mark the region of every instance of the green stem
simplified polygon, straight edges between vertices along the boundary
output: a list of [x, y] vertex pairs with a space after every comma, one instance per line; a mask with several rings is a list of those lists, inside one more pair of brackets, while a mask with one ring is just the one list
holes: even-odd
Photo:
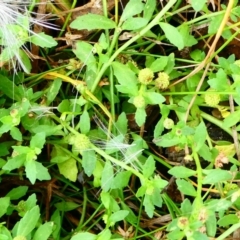
[[[158, 24], [158, 23], [163, 16], [176, 2], [176, 0], [170, 0], [151, 22], [143, 29], [136, 35], [133, 37], [120, 47], [102, 67], [95, 80], [92, 86], [91, 91], [92, 92], [94, 92], [102, 76], [106, 70], [111, 64], [118, 55], [125, 49], [134, 42], [136, 41], [145, 34], [153, 27]], [[119, 30], [120, 29], [116, 28], [115, 32], [118, 32]]]
[[240, 223], [237, 223], [233, 225], [221, 235], [217, 238], [215, 239], [218, 240], [222, 240], [227, 239], [228, 236], [235, 231], [240, 228]]
[[122, 161], [120, 161], [112, 157], [106, 153], [102, 150], [95, 146], [96, 145], [91, 144], [91, 148], [94, 150], [100, 155], [106, 159], [128, 171], [129, 171], [136, 176], [141, 180], [144, 180], [145, 179], [143, 175], [139, 172]]

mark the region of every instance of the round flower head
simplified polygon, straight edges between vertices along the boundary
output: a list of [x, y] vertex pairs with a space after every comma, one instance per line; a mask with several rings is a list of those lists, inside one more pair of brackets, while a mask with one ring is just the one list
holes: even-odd
[[135, 98], [134, 96], [133, 103], [136, 108], [144, 108], [145, 106], [145, 100], [143, 96], [136, 96]]
[[174, 121], [172, 119], [168, 118], [166, 118], [163, 123], [164, 128], [168, 129], [172, 129], [174, 125]]
[[141, 84], [148, 85], [153, 80], [154, 74], [152, 70], [148, 68], [145, 68], [140, 70], [138, 75], [138, 79]]
[[169, 85], [169, 75], [164, 72], [160, 72], [158, 73], [158, 77], [155, 81], [155, 85], [158, 89], [165, 90]]
[[73, 145], [75, 149], [81, 152], [81, 151], [88, 150], [90, 148], [91, 144], [91, 143], [88, 137], [84, 134], [77, 134], [79, 135], [75, 136], [75, 141]]
[[220, 100], [220, 95], [216, 92], [214, 91], [216, 90], [210, 88], [209, 90], [208, 88], [206, 95], [205, 93], [204, 97], [205, 102], [208, 106], [215, 107], [219, 104]]

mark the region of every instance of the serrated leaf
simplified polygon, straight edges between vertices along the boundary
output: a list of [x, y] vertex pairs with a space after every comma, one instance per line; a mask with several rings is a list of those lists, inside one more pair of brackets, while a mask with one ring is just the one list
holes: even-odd
[[111, 187], [114, 175], [113, 167], [111, 163], [112, 162], [106, 161], [102, 174], [101, 182], [101, 186], [103, 190], [103, 191], [107, 192]]
[[177, 178], [187, 178], [191, 176], [194, 176], [196, 173], [197, 172], [193, 170], [185, 167], [183, 166], [176, 166], [172, 168], [168, 171], [168, 173]]
[[222, 217], [218, 220], [218, 223], [219, 227], [227, 227], [239, 222], [239, 220], [236, 214], [230, 214], [226, 215]]
[[48, 240], [53, 230], [54, 224], [53, 222], [47, 222], [45, 223], [38, 228], [34, 235], [33, 240]]
[[184, 47], [184, 42], [182, 36], [179, 32], [178, 29], [167, 23], [161, 22], [159, 24], [162, 29], [164, 32], [166, 36], [166, 37], [170, 42], [171, 43], [179, 49], [177, 50], [182, 50]]
[[198, 43], [198, 42], [194, 37], [194, 36], [190, 34], [190, 30], [188, 25], [186, 24], [182, 24], [179, 29], [179, 31], [183, 38], [185, 48], [186, 47], [190, 47]]
[[218, 169], [214, 169], [210, 170], [203, 170], [204, 174], [206, 174], [206, 175], [203, 180], [203, 184], [213, 184], [225, 181], [232, 179], [232, 177], [231, 173], [226, 170]]
[[90, 177], [93, 173], [94, 170], [96, 166], [96, 162], [97, 160], [96, 155], [94, 151], [83, 151], [82, 156], [82, 165], [84, 169], [84, 171], [86, 174], [86, 175]]
[[146, 92], [145, 91], [144, 96], [146, 103], [154, 105], [163, 103], [166, 100], [165, 97], [163, 97], [160, 93], [152, 92]]
[[163, 69], [167, 66], [168, 60], [169, 60], [167, 56], [162, 56], [156, 59], [156, 60], [152, 62], [149, 68], [154, 72], [159, 72], [163, 70], [165, 70]]
[[36, 227], [38, 220], [40, 216], [39, 206], [36, 206], [31, 209], [32, 210], [27, 211], [27, 212], [24, 216], [19, 222], [16, 235], [19, 236], [26, 236], [30, 233], [31, 233], [34, 228]]
[[143, 166], [143, 174], [145, 178], [148, 178], [152, 176], [155, 170], [155, 162], [152, 156], [149, 156], [146, 161], [144, 165]]
[[227, 91], [228, 88], [229, 90], [229, 86], [226, 73], [225, 72], [223, 69], [219, 69], [217, 73], [216, 74], [216, 78], [211, 79], [207, 81], [211, 88], [212, 88], [218, 91]]
[[116, 212], [115, 212], [111, 215], [109, 219], [110, 223], [116, 223], [116, 222], [124, 220], [129, 213], [127, 210], [120, 210]]
[[125, 7], [121, 16], [120, 21], [120, 22], [124, 22], [125, 21], [131, 17], [138, 14], [142, 12], [144, 8], [144, 5], [142, 1], [140, 0], [130, 0]]
[[50, 48], [56, 46], [58, 44], [57, 41], [54, 40], [52, 36], [47, 35], [43, 32], [35, 34], [32, 36], [31, 35], [30, 41], [31, 43], [35, 43], [34, 44], [43, 48]]
[[131, 172], [127, 171], [125, 171], [121, 172], [117, 173], [117, 174], [114, 178], [112, 182], [111, 189], [120, 189], [120, 190], [127, 186], [130, 178], [131, 176]]
[[12, 200], [16, 200], [22, 197], [27, 193], [28, 189], [28, 187], [26, 186], [21, 186], [14, 188], [7, 193], [6, 197], [8, 197]]
[[112, 65], [114, 71], [114, 75], [115, 75], [118, 81], [121, 85], [128, 86], [131, 88], [137, 88], [137, 78], [134, 72], [127, 66], [121, 63], [117, 62], [113, 62]]
[[49, 174], [48, 170], [44, 165], [43, 167], [42, 163], [36, 162], [37, 172], [37, 176], [36, 174], [37, 179], [41, 181], [44, 180], [50, 180], [51, 178], [50, 174]]
[[139, 108], [138, 107], [135, 114], [135, 118], [136, 122], [140, 128], [144, 123], [145, 123], [147, 114], [146, 113], [145, 109]]
[[90, 130], [90, 119], [88, 111], [85, 110], [82, 114], [80, 120], [80, 129], [82, 134], [87, 134]]
[[150, 219], [151, 218], [153, 217], [155, 207], [154, 206], [151, 200], [151, 196], [146, 194], [144, 197], [143, 203], [145, 211]]
[[49, 106], [55, 99], [57, 95], [58, 94], [62, 84], [62, 80], [60, 78], [56, 78], [52, 83], [47, 92], [46, 97], [46, 105]]
[[132, 17], [130, 18], [129, 18], [123, 23], [122, 28], [124, 30], [136, 30], [142, 28], [147, 25], [148, 21], [149, 20], [139, 17]]
[[1, 217], [5, 214], [6, 214], [8, 208], [10, 204], [10, 197], [4, 197], [0, 198], [0, 207], [1, 205], [0, 210], [0, 217]]
[[115, 126], [118, 132], [118, 133], [123, 135], [127, 134], [128, 128], [128, 120], [126, 116], [126, 114], [127, 113], [123, 112], [118, 116], [117, 122], [116, 120]]
[[70, 27], [75, 29], [80, 30], [86, 29], [90, 31], [90, 30], [99, 29], [112, 29], [116, 27], [116, 23], [112, 20], [102, 15], [97, 14], [93, 14], [89, 13], [78, 17], [70, 24]]
[[45, 137], [45, 133], [43, 132], [39, 133], [38, 133], [33, 136], [30, 142], [30, 147], [33, 149], [37, 148], [42, 149], [44, 145], [46, 140]]
[[78, 170], [76, 162], [77, 161], [73, 158], [68, 158], [66, 161], [59, 163], [58, 164], [59, 171], [63, 176], [71, 181], [75, 182], [77, 179]]
[[26, 155], [25, 154], [22, 154], [18, 155], [13, 158], [8, 159], [7, 163], [2, 167], [3, 170], [12, 171], [10, 170], [16, 169], [21, 167], [26, 159]]
[[195, 189], [192, 184], [187, 181], [183, 179], [177, 179], [176, 181], [178, 188], [180, 192], [186, 195], [193, 196], [195, 197], [197, 193]]
[[219, 14], [221, 15], [213, 16], [211, 19], [211, 21], [208, 27], [208, 34], [215, 34], [219, 29], [219, 27], [223, 19], [224, 15], [225, 14]]

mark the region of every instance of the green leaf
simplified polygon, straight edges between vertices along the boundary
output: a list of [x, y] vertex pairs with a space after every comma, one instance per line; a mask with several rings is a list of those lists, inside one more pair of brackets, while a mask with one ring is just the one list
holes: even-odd
[[194, 142], [196, 146], [195, 147], [195, 151], [199, 151], [204, 144], [206, 140], [207, 134], [207, 130], [205, 125], [203, 121], [197, 126], [197, 127], [195, 131], [194, 138], [193, 142]]
[[77, 161], [73, 158], [68, 158], [66, 161], [59, 163], [58, 164], [59, 171], [63, 176], [71, 181], [75, 182], [77, 179], [78, 170], [76, 162]]
[[168, 171], [168, 173], [177, 178], [187, 178], [191, 176], [194, 176], [196, 173], [197, 172], [193, 170], [185, 167], [183, 166], [176, 166], [172, 168]]
[[186, 47], [190, 47], [198, 43], [198, 42], [194, 37], [194, 36], [190, 34], [190, 30], [188, 25], [186, 24], [182, 24], [179, 29], [179, 31], [183, 38], [185, 48]]
[[203, 170], [204, 174], [206, 174], [206, 175], [203, 180], [203, 184], [213, 184], [225, 181], [232, 179], [232, 175], [228, 171], [220, 169], [212, 169], [210, 170]]
[[60, 234], [59, 233], [62, 227], [62, 219], [60, 215], [60, 212], [57, 208], [52, 215], [51, 217], [51, 221], [53, 221], [55, 226], [54, 225], [53, 234], [52, 232], [53, 239], [59, 239]]
[[83, 151], [82, 156], [82, 165], [84, 169], [84, 171], [86, 174], [86, 175], [90, 177], [93, 173], [94, 170], [96, 166], [96, 162], [97, 160], [96, 155], [94, 151], [90, 151], [86, 150], [88, 151]]
[[6, 197], [8, 197], [12, 200], [16, 200], [22, 197], [27, 193], [28, 189], [28, 187], [26, 186], [21, 186], [14, 188], [7, 193]]
[[58, 210], [66, 212], [69, 211], [71, 211], [79, 207], [81, 205], [74, 203], [76, 202], [65, 201], [60, 202], [53, 205], [58, 209]]
[[19, 52], [18, 56], [19, 55], [18, 57], [20, 58], [18, 60], [20, 64], [24, 71], [24, 72], [29, 73], [30, 73], [30, 72], [32, 68], [31, 62], [28, 55], [27, 56], [26, 52], [20, 49], [18, 50]]
[[86, 29], [90, 31], [90, 30], [99, 29], [112, 29], [116, 27], [116, 23], [112, 20], [102, 15], [97, 14], [93, 14], [89, 13], [78, 17], [70, 24], [70, 27], [75, 29], [80, 30]]
[[114, 75], [115, 75], [119, 83], [128, 89], [130, 94], [135, 95], [136, 93], [136, 96], [138, 91], [137, 86], [137, 82], [138, 84], [137, 78], [135, 74], [130, 68], [123, 64], [118, 62], [113, 62], [112, 65], [114, 71]]
[[210, 214], [212, 215], [208, 216], [208, 218], [206, 222], [207, 233], [209, 237], [215, 237], [217, 229], [217, 223], [215, 214]]
[[37, 170], [37, 173], [36, 178], [41, 181], [44, 180], [50, 180], [51, 178], [50, 174], [49, 173], [47, 168], [42, 165], [42, 163], [36, 162], [35, 162]]
[[106, 161], [102, 174], [101, 182], [101, 186], [103, 190], [103, 191], [107, 192], [111, 187], [114, 175], [113, 167], [111, 163], [112, 162]]
[[222, 217], [218, 220], [218, 223], [219, 227], [227, 227], [239, 222], [239, 220], [236, 214], [230, 214], [226, 215]]
[[38, 133], [33, 136], [30, 142], [30, 145], [31, 149], [36, 149], [34, 148], [42, 149], [44, 145], [46, 140], [45, 139], [45, 133], [43, 132], [39, 133]]
[[156, 0], [147, 0], [144, 6], [143, 15], [143, 17], [149, 21], [149, 19], [150, 21], [152, 17], [156, 6]]
[[195, 189], [192, 185], [192, 184], [187, 181], [183, 179], [177, 179], [176, 181], [178, 188], [180, 192], [186, 195], [193, 196], [195, 197], [197, 193]]
[[135, 114], [135, 118], [136, 122], [140, 128], [144, 123], [145, 123], [147, 114], [146, 113], [145, 109], [139, 108], [138, 107]]
[[14, 127], [12, 127], [10, 131], [10, 136], [11, 134], [12, 138], [18, 141], [22, 141], [22, 134], [19, 129], [20, 128]]
[[95, 57], [94, 56], [92, 50], [93, 52], [93, 46], [90, 44], [86, 42], [80, 41], [79, 40], [76, 44], [76, 49], [73, 50], [74, 54], [86, 65], [92, 64], [95, 65], [96, 61]]
[[196, 12], [201, 11], [202, 10], [204, 6], [207, 1], [208, 0], [193, 0], [192, 2], [191, 0], [191, 5]]
[[10, 197], [6, 197], [8, 196], [0, 198], [0, 207], [1, 205], [0, 210], [0, 217], [2, 217], [5, 213], [6, 215], [7, 210], [10, 205]]
[[82, 134], [87, 134], [90, 130], [90, 119], [88, 111], [85, 110], [82, 114], [80, 120], [80, 129]]
[[24, 165], [25, 165], [25, 170], [27, 178], [29, 179], [32, 184], [35, 184], [35, 182], [37, 178], [37, 173], [36, 162], [33, 160], [30, 160], [26, 161]]
[[152, 176], [154, 172], [156, 167], [155, 166], [155, 162], [152, 156], [149, 156], [146, 161], [144, 165], [143, 166], [143, 174], [145, 178], [148, 178]]
[[117, 174], [114, 178], [112, 182], [111, 189], [120, 189], [120, 190], [127, 186], [130, 178], [131, 176], [131, 172], [127, 171], [125, 171], [121, 172], [117, 173]]
[[160, 93], [152, 92], [146, 92], [145, 91], [144, 96], [146, 103], [154, 105], [163, 103], [166, 100], [165, 97], [163, 97]]
[[61, 90], [62, 80], [60, 78], [56, 78], [52, 83], [48, 90], [46, 94], [46, 105], [48, 106], [54, 101], [56, 97], [59, 92], [60, 88]]
[[36, 226], [40, 216], [39, 207], [40, 206], [36, 206], [31, 209], [32, 210], [27, 211], [27, 212], [24, 216], [19, 222], [16, 235], [19, 236], [24, 236], [26, 237], [29, 233], [33, 232], [32, 231]]
[[3, 93], [11, 99], [16, 100], [14, 101], [18, 101], [20, 102], [22, 98], [21, 94], [20, 93], [19, 88], [15, 85], [13, 81], [11, 81], [6, 77], [2, 75], [0, 75], [0, 80], [1, 78], [0, 84], [0, 88]]
[[229, 86], [226, 73], [225, 72], [223, 69], [219, 69], [217, 73], [216, 74], [216, 78], [211, 79], [207, 81], [211, 88], [212, 88], [218, 91], [227, 91], [228, 88], [229, 90]]
[[121, 16], [120, 21], [120, 22], [124, 22], [125, 21], [131, 17], [138, 14], [142, 12], [144, 8], [144, 5], [142, 1], [140, 0], [130, 0], [125, 7]]
[[97, 238], [97, 236], [91, 233], [85, 232], [81, 232], [83, 233], [78, 233], [71, 238], [70, 240], [96, 240]]
[[57, 41], [54, 40], [52, 36], [47, 35], [43, 32], [39, 33], [36, 33], [32, 36], [30, 38], [30, 42], [35, 44], [35, 45], [39, 46], [43, 48], [50, 48], [56, 46], [58, 44]]
[[[110, 230], [108, 229], [104, 229], [103, 231], [98, 234], [97, 240], [110, 240], [111, 239], [111, 235], [112, 235]], [[117, 240], [119, 239], [114, 239]]]
[[240, 110], [238, 110], [232, 113], [227, 117], [223, 120], [223, 126], [226, 128], [232, 127], [233, 126], [239, 122], [240, 118]]
[[38, 228], [34, 235], [33, 240], [48, 240], [53, 230], [54, 224], [53, 222], [47, 222], [45, 223]]
[[161, 22], [159, 24], [162, 29], [164, 32], [166, 36], [166, 37], [170, 42], [171, 43], [179, 49], [177, 50], [182, 50], [184, 47], [184, 41], [181, 34], [179, 33], [178, 29], [167, 23]]
[[211, 21], [208, 28], [208, 34], [215, 34], [219, 29], [219, 28], [224, 16], [224, 14], [219, 14], [221, 15], [213, 16], [211, 19]]
[[116, 212], [115, 212], [111, 215], [109, 219], [110, 223], [116, 223], [116, 222], [124, 220], [129, 213], [127, 210], [120, 210]]
[[139, 17], [132, 17], [130, 18], [129, 18], [123, 23], [122, 28], [124, 30], [136, 30], [142, 28], [147, 25], [148, 21], [149, 20]]
[[159, 72], [163, 70], [165, 70], [163, 69], [167, 66], [168, 60], [169, 60], [167, 56], [160, 56], [160, 57], [156, 59], [156, 60], [152, 62], [149, 68], [154, 72]]
[[144, 197], [143, 203], [144, 207], [145, 210], [149, 218], [152, 218], [153, 216], [155, 207], [154, 206], [151, 200], [151, 196], [146, 194]]
[[12, 158], [8, 159], [7, 163], [1, 168], [4, 170], [11, 171], [11, 170], [19, 168], [22, 166], [23, 166], [25, 159], [26, 161], [26, 156], [25, 154], [22, 154], [18, 155]]
[[128, 120], [126, 116], [126, 114], [127, 113], [123, 112], [118, 116], [117, 123], [116, 121], [115, 126], [116, 128], [118, 133], [123, 135], [127, 134], [128, 128]]

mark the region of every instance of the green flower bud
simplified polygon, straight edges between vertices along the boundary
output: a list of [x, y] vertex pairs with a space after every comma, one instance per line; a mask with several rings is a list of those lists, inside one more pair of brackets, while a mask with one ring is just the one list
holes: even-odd
[[140, 70], [138, 75], [138, 79], [141, 84], [148, 85], [153, 80], [154, 74], [152, 70], [148, 68], [145, 68]]
[[204, 95], [204, 99], [206, 103], [208, 106], [215, 107], [219, 104], [220, 100], [220, 95], [216, 92], [215, 91], [215, 90], [210, 88], [210, 89], [207, 90], [207, 94]]
[[172, 129], [174, 125], [174, 121], [172, 119], [168, 118], [166, 118], [163, 123], [164, 128], [168, 129]]
[[84, 134], [78, 134], [75, 139], [74, 145], [73, 143], [75, 149], [81, 152], [82, 151], [87, 150], [91, 147], [91, 143], [88, 137]]
[[169, 75], [164, 72], [160, 72], [158, 73], [158, 77], [155, 81], [155, 86], [160, 89], [163, 90], [167, 89], [167, 86], [168, 88], [170, 82], [169, 79]]
[[181, 230], [185, 229], [189, 224], [189, 221], [187, 217], [180, 217], [178, 220], [177, 225]]
[[137, 108], [145, 108], [145, 101], [144, 97], [139, 95], [139, 96], [134, 97], [133, 102], [134, 106]]

